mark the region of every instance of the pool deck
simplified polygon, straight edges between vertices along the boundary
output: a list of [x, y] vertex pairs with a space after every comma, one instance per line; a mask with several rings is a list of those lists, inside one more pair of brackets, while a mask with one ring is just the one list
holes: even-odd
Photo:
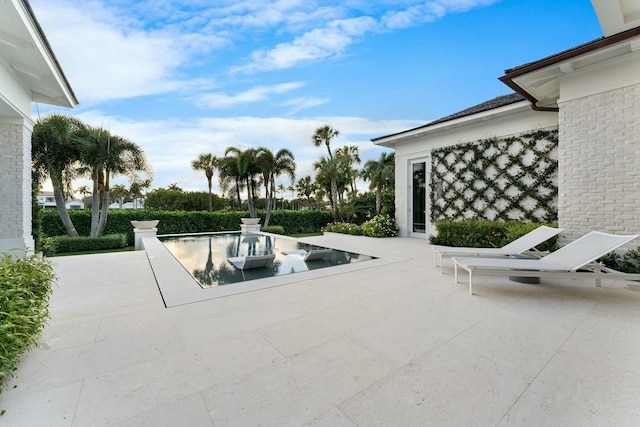
[[367, 426], [640, 426], [640, 282], [604, 280], [600, 289], [591, 280], [550, 279], [537, 286], [515, 283], [505, 278], [476, 277], [473, 297], [465, 284], [454, 284], [450, 260], [443, 276], [433, 264], [433, 255], [425, 240], [398, 238], [384, 239], [328, 234], [304, 240], [315, 244], [381, 256], [383, 262], [334, 274], [300, 274], [300, 281], [186, 302], [165, 307], [146, 251], [54, 258], [59, 279], [51, 303], [52, 318], [40, 339], [40, 347], [23, 355], [17, 376], [0, 395], [0, 408], [7, 411], [0, 419], [2, 426], [278, 426], [362, 427]]

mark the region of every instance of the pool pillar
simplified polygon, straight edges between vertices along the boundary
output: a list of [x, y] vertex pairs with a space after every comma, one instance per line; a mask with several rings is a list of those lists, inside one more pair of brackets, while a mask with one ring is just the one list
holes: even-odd
[[155, 237], [157, 234], [157, 228], [148, 228], [144, 229], [134, 228], [135, 242], [135, 251], [144, 250], [142, 242], [142, 238], [147, 237]]
[[242, 224], [240, 225], [241, 229], [241, 235], [245, 235], [250, 233], [259, 232], [260, 230], [260, 226], [259, 224], [255, 225]]

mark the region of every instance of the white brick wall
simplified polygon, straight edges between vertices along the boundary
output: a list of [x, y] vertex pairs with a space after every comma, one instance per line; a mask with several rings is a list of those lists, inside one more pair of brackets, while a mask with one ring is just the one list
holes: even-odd
[[26, 123], [22, 124], [10, 123], [0, 121], [0, 192], [2, 198], [0, 205], [0, 252], [15, 248], [33, 247], [33, 240], [31, 236], [31, 142], [31, 126]]
[[620, 88], [559, 103], [559, 189], [558, 206], [559, 226], [564, 227], [566, 236], [571, 239], [578, 237], [592, 230], [598, 230], [616, 233], [640, 233], [640, 84]]

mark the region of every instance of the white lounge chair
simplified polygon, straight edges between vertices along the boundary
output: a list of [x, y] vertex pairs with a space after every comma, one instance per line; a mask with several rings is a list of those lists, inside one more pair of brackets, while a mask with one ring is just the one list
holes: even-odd
[[469, 293], [473, 295], [473, 274], [498, 276], [543, 277], [579, 277], [596, 279], [596, 286], [600, 286], [601, 278], [636, 280], [640, 280], [640, 274], [632, 274], [622, 273], [605, 267], [599, 264], [592, 264], [596, 260], [638, 237], [640, 235], [616, 235], [594, 231], [539, 259], [511, 259], [489, 258], [454, 257], [454, 275], [456, 283], [458, 283], [458, 266], [469, 272]]
[[536, 246], [561, 233], [564, 229], [541, 226], [500, 248], [485, 248], [457, 247], [433, 245], [432, 248], [434, 252], [434, 266], [438, 265], [437, 260], [439, 257], [441, 271], [442, 273], [443, 265], [443, 257], [462, 256], [499, 257], [520, 254], [533, 248]]
[[267, 255], [247, 256], [235, 257], [231, 257], [227, 260], [232, 264], [238, 269], [242, 270], [265, 267], [271, 264], [275, 258], [275, 254], [271, 254]]

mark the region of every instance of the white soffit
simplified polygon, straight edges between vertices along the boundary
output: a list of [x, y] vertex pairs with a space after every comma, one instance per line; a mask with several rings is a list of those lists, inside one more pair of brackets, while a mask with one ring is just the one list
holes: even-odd
[[640, 0], [591, 0], [604, 34], [607, 37], [636, 27], [640, 27]]
[[75, 96], [64, 75], [39, 26], [35, 21], [29, 6], [24, 0], [0, 0], [0, 66], [4, 66], [23, 87], [30, 92], [33, 101], [48, 104], [67, 107], [73, 107], [78, 104]]

